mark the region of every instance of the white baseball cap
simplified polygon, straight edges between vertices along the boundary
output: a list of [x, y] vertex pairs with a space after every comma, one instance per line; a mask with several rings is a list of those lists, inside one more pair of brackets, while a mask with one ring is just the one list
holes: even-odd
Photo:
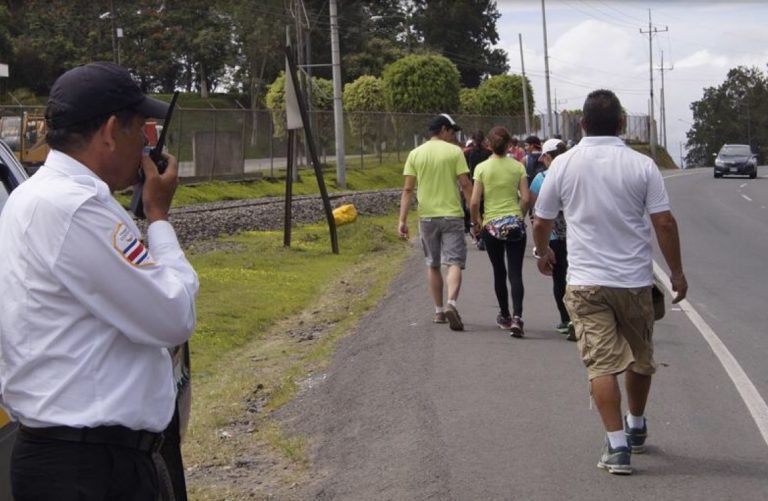
[[545, 154], [557, 151], [558, 145], [562, 144], [565, 145], [562, 139], [553, 138], [545, 141], [542, 146], [542, 154]]

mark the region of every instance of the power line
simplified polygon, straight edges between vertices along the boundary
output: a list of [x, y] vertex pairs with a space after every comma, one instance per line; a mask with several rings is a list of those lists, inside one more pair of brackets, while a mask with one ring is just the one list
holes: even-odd
[[603, 5], [607, 8], [612, 10], [633, 21], [635, 22], [639, 21], [644, 22], [644, 19], [633, 16], [626, 14], [622, 11], [612, 6], [601, 0], [597, 0], [597, 2]]
[[[561, 0], [564, 4], [573, 9], [590, 18], [604, 23], [611, 24], [617, 24], [622, 25], [625, 27], [630, 27], [634, 28], [634, 26], [621, 20], [617, 22], [619, 23], [607, 21], [603, 18], [597, 17], [589, 12], [588, 12], [577, 7], [569, 2], [565, 0]], [[594, 7], [584, 4], [587, 7], [589, 7], [604, 15], [601, 10], [594, 9]]]

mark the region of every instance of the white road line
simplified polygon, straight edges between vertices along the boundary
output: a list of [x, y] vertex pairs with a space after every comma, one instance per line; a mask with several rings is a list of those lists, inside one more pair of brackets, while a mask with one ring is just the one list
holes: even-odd
[[742, 198], [743, 198], [748, 201], [751, 202], [752, 202], [752, 199], [746, 195], [742, 194], [741, 193]]
[[684, 172], [682, 172], [664, 175], [664, 171], [662, 173], [664, 179], [668, 179], [677, 177], [701, 174], [704, 172], [704, 169], [691, 169]]
[[[754, 385], [748, 377], [738, 362], [722, 341], [686, 299], [678, 304], [707, 342], [733, 382], [746, 405], [756, 424], [766, 444], [768, 445], [768, 406]], [[670, 294], [674, 294], [671, 290], [669, 278], [659, 265], [653, 261], [654, 272], [660, 279]]]
[[744, 183], [740, 185], [739, 188], [743, 188], [747, 186], [748, 183]]

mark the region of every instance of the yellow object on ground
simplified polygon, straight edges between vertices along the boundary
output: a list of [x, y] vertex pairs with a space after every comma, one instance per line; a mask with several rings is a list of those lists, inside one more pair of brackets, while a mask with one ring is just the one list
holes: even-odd
[[0, 428], [4, 427], [6, 424], [10, 422], [10, 418], [7, 415], [1, 408], [0, 410]]
[[353, 222], [357, 219], [358, 212], [353, 204], [344, 204], [333, 210], [333, 214], [336, 225], [341, 225]]

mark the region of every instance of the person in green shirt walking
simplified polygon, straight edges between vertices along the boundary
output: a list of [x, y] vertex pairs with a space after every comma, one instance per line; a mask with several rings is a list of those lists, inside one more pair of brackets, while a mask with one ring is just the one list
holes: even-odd
[[[495, 292], [500, 312], [495, 320], [501, 329], [510, 330], [511, 336], [519, 338], [524, 335], [524, 325], [522, 321], [524, 289], [522, 269], [526, 245], [525, 215], [529, 207], [529, 191], [526, 170], [520, 162], [505, 155], [513, 138], [505, 127], [493, 127], [487, 137], [493, 154], [489, 159], [479, 164], [474, 171], [474, 185], [470, 208], [473, 230], [484, 239], [486, 250], [493, 269]], [[510, 284], [513, 309], [510, 315], [507, 279]], [[480, 201], [484, 197], [484, 213], [480, 214]]]
[[[435, 304], [434, 323], [448, 323], [452, 330], [463, 331], [463, 323], [456, 304], [461, 286], [462, 274], [466, 262], [467, 248], [464, 232], [463, 211], [459, 190], [461, 189], [466, 199], [470, 199], [472, 191], [468, 167], [462, 150], [456, 143], [456, 132], [462, 130], [448, 114], [439, 114], [429, 124], [430, 139], [409, 153], [404, 169], [404, 186], [401, 198], [398, 234], [401, 239], [409, 239], [407, 220], [414, 190], [417, 194], [420, 238], [426, 260], [428, 284]], [[447, 285], [447, 305], [443, 305], [445, 285]], [[448, 269], [444, 280], [441, 268], [442, 264]]]

